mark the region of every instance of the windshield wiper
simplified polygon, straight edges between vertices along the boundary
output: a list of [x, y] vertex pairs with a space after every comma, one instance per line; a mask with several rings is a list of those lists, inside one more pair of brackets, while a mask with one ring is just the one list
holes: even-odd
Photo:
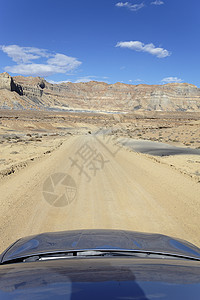
[[200, 258], [187, 255], [180, 254], [155, 251], [137, 250], [115, 249], [84, 249], [80, 250], [73, 250], [56, 252], [52, 252], [40, 253], [19, 257], [14, 258], [6, 261], [0, 264], [9, 264], [14, 263], [31, 262], [42, 261], [62, 259], [86, 258], [103, 257], [126, 257], [139, 258], [162, 259], [184, 259], [191, 260], [200, 261]]
[[25, 262], [44, 261], [49, 260], [64, 259], [79, 258], [100, 257], [115, 257], [113, 256], [120, 257], [125, 257], [129, 256], [137, 258], [147, 258], [168, 259], [186, 259], [200, 261], [200, 258], [181, 255], [179, 254], [166, 253], [162, 252], [148, 251], [125, 250], [115, 250], [111, 249], [113, 250], [80, 250], [70, 251], [59, 253], [51, 253], [35, 255], [28, 257], [25, 258], [21, 261]]

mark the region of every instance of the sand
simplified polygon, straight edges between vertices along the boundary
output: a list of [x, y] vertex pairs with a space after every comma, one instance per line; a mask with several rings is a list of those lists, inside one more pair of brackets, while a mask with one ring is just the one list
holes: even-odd
[[[111, 120], [104, 116], [91, 116], [87, 119], [84, 115], [66, 115], [64, 120], [62, 115], [45, 115], [49, 121], [45, 121], [44, 115], [30, 117], [24, 114], [12, 115], [1, 117], [1, 139], [0, 150], [2, 162], [0, 173], [0, 201], [1, 205], [0, 216], [1, 243], [0, 252], [17, 239], [28, 235], [51, 231], [93, 228], [105, 228], [122, 229], [165, 234], [190, 241], [200, 247], [199, 229], [200, 223], [200, 184], [196, 177], [200, 171], [200, 160], [198, 155], [159, 157], [134, 152], [125, 147], [120, 147], [116, 142], [116, 132], [111, 135], [93, 134], [100, 128], [107, 128], [111, 125], [118, 126], [120, 124], [111, 124]], [[17, 139], [7, 138], [13, 134], [21, 137], [21, 142], [14, 143]], [[134, 127], [136, 120], [128, 123], [124, 122], [124, 126]], [[34, 137], [43, 141], [29, 140]], [[15, 171], [9, 173], [13, 166]], [[188, 128], [194, 128], [190, 124]]]

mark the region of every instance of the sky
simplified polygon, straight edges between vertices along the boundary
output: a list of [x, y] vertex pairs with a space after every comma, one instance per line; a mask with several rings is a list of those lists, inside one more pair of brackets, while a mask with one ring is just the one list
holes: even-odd
[[131, 84], [163, 84], [173, 82], [187, 82], [200, 87], [200, 1], [196, 0], [132, 0], [128, 1], [100, 0], [11, 0], [0, 0], [0, 73], [7, 71], [11, 76], [21, 75], [26, 76], [40, 76], [53, 83], [66, 82], [87, 82], [91, 80], [113, 83], [120, 82]]

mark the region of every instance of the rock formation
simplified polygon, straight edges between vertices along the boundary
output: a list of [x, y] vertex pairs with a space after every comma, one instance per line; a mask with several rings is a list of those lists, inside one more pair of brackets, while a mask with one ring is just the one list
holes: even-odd
[[5, 89], [10, 91], [14, 91], [18, 93], [19, 95], [23, 95], [21, 86], [14, 82], [12, 77], [6, 72], [0, 74], [0, 89]]
[[93, 81], [86, 83], [70, 83], [52, 84], [39, 77], [30, 77], [16, 76], [12, 78], [8, 73], [0, 73], [0, 108], [5, 108], [5, 98], [2, 94], [4, 90], [17, 93], [15, 102], [18, 101], [13, 107], [13, 102], [9, 100], [9, 96], [7, 95], [6, 107], [11, 108], [63, 110], [68, 109], [77, 109], [107, 111], [155, 111], [200, 111], [200, 89], [191, 84], [185, 83], [174, 83], [162, 85], [131, 85], [119, 83], [109, 84], [102, 82], [97, 82]]

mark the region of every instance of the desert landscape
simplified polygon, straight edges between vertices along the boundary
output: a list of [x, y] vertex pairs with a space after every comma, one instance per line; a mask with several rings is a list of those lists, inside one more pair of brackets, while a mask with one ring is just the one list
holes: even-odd
[[183, 83], [149, 86], [145, 85], [109, 84], [100, 82], [51, 84], [39, 77], [12, 77], [7, 73], [1, 73], [0, 78], [0, 190], [1, 208], [0, 213], [1, 251], [17, 239], [23, 236], [50, 231], [90, 228], [108, 228], [160, 233], [187, 240], [199, 246], [200, 194], [200, 89], [190, 84]]

